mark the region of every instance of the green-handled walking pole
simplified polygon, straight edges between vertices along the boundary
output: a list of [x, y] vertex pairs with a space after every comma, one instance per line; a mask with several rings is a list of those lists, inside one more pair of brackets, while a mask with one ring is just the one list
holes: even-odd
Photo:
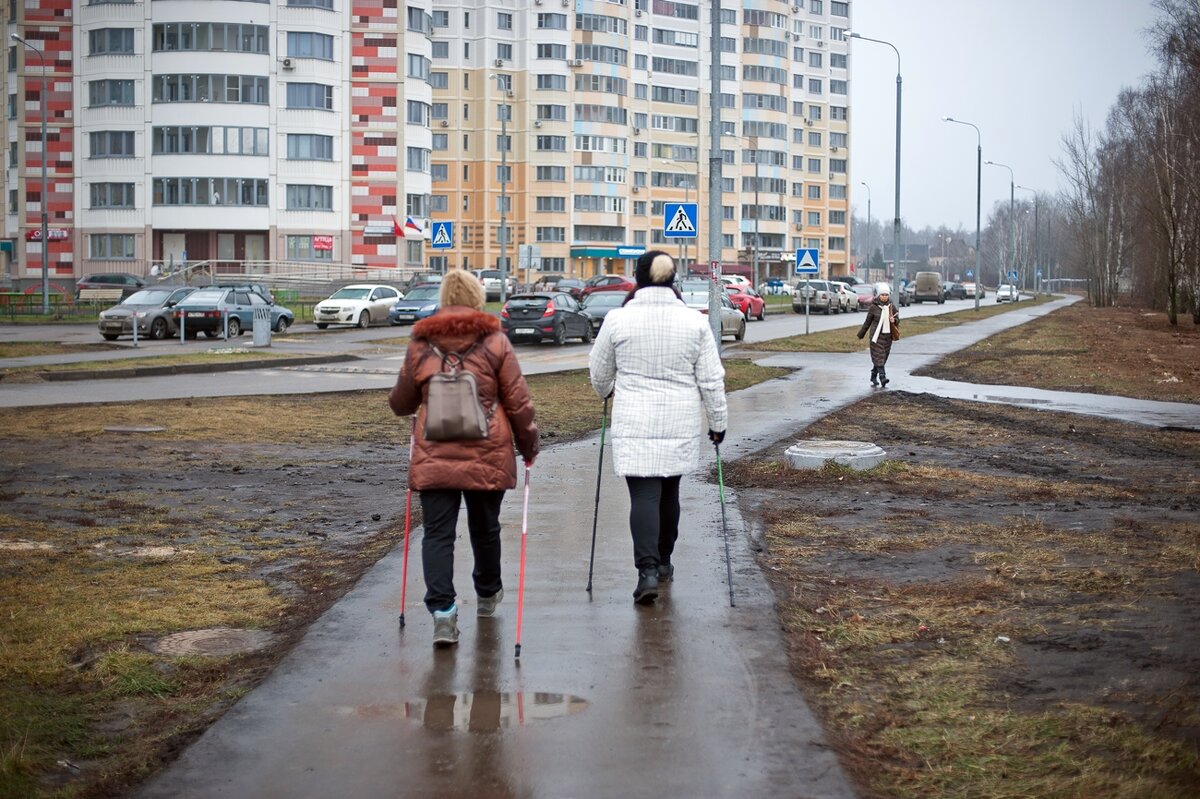
[[723, 483], [723, 473], [719, 447], [719, 443], [714, 442], [718, 475], [719, 494], [721, 509], [722, 527], [727, 568], [727, 575], [729, 590], [730, 606], [735, 608], [734, 591], [733, 592], [731, 559], [729, 547], [726, 508]]
[[600, 496], [605, 438], [609, 397], [604, 398], [600, 444], [599, 464], [597, 476], [595, 503], [591, 544], [591, 552], [589, 560], [589, 572], [586, 590], [590, 595], [592, 591], [593, 570], [598, 518], [598, 509]]

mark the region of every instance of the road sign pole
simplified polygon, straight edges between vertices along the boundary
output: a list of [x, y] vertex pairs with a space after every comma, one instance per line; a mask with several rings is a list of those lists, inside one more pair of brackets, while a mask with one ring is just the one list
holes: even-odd
[[811, 287], [811, 279], [806, 276], [805, 287], [806, 292], [805, 311], [805, 335], [809, 335], [810, 315]]

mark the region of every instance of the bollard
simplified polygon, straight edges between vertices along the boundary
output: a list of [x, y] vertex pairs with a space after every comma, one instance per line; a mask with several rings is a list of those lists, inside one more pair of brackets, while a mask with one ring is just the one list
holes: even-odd
[[181, 345], [185, 344], [186, 338], [185, 334], [186, 318], [186, 312], [179, 312], [179, 323], [180, 341]]
[[136, 312], [131, 312], [133, 333], [133, 344], [134, 348], [138, 348], [138, 318]]
[[223, 339], [227, 342], [229, 338], [228, 325], [228, 309], [222, 308], [223, 330]]

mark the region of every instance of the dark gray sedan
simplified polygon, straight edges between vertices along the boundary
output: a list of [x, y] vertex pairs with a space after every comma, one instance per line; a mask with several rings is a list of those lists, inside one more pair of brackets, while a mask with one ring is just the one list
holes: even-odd
[[120, 303], [100, 313], [98, 324], [99, 332], [105, 340], [112, 341], [121, 336], [132, 336], [135, 321], [139, 336], [160, 340], [175, 335], [177, 328], [172, 310], [179, 301], [196, 290], [192, 287], [179, 287], [161, 286], [135, 292]]
[[612, 309], [621, 307], [626, 299], [626, 294], [621, 292], [598, 292], [590, 295], [585, 299], [581, 306], [582, 310], [591, 320], [593, 331], [599, 331], [605, 317]]
[[561, 292], [533, 292], [510, 296], [500, 313], [502, 328], [510, 340], [540, 341], [548, 338], [558, 345], [564, 344], [567, 338], [580, 338], [585, 344], [593, 340], [593, 328], [589, 317], [582, 312], [578, 303], [568, 294]]

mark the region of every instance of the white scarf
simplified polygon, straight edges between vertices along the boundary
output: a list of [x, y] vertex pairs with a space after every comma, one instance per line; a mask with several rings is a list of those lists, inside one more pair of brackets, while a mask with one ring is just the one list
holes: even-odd
[[886, 306], [881, 306], [881, 316], [880, 323], [876, 326], [876, 330], [871, 339], [873, 343], [877, 343], [881, 333], [886, 333], [890, 334], [891, 330], [890, 315], [891, 308], [890, 303]]

